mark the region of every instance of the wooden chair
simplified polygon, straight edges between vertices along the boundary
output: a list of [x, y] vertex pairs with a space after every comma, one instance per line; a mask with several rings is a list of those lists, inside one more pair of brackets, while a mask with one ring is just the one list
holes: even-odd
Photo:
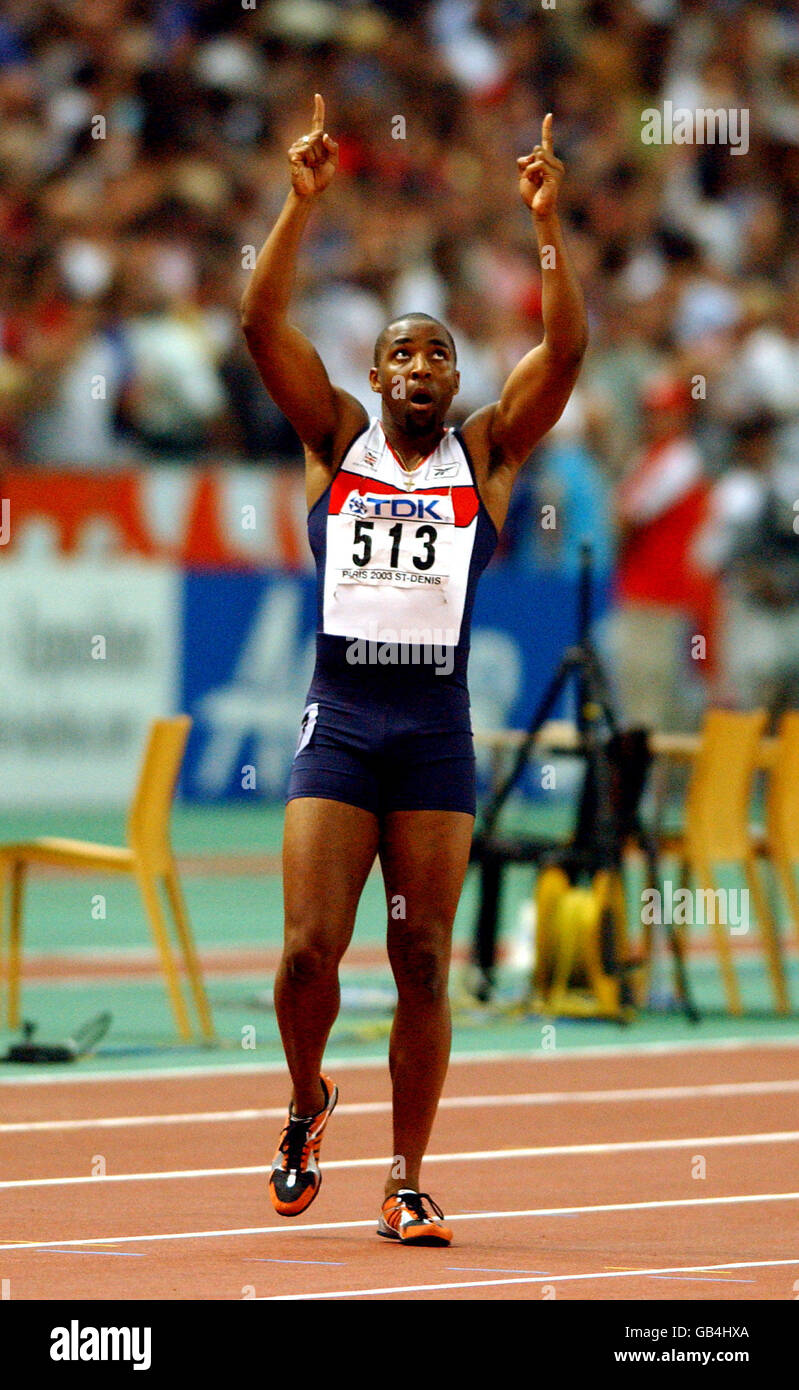
[[771, 861], [778, 882], [783, 890], [796, 939], [799, 945], [799, 896], [795, 875], [796, 868], [799, 863], [799, 711], [788, 711], [782, 716], [771, 763], [766, 799], [766, 831], [754, 834], [755, 846], [758, 852]]
[[[764, 942], [777, 1011], [786, 1014], [790, 1008], [777, 930], [756, 867], [755, 848], [749, 829], [749, 804], [752, 779], [758, 763], [760, 743], [766, 721], [765, 711], [737, 712], [714, 710], [707, 713], [686, 800], [685, 826], [682, 834], [662, 836], [661, 852], [677, 854], [681, 862], [681, 883], [687, 885], [689, 880], [706, 892], [714, 893], [714, 868], [720, 864], [734, 864], [743, 870]], [[719, 914], [714, 911], [712, 924], [729, 1011], [737, 1015], [743, 1011], [727, 926], [717, 920]], [[684, 939], [684, 929], [677, 925], [674, 930]]]
[[145, 911], [159, 954], [178, 1031], [182, 1039], [190, 1040], [192, 1033], [159, 893], [159, 882], [163, 882], [172, 912], [178, 942], [198, 1014], [203, 1038], [214, 1038], [213, 1023], [172, 850], [169, 831], [171, 803], [191, 724], [189, 715], [153, 720], [126, 825], [127, 846], [121, 847], [49, 836], [22, 843], [0, 844], [0, 963], [2, 954], [6, 883], [10, 883], [10, 914], [7, 1017], [10, 1028], [19, 1027], [19, 992], [21, 959], [23, 891], [28, 864], [49, 864], [87, 872], [132, 874], [138, 883]]

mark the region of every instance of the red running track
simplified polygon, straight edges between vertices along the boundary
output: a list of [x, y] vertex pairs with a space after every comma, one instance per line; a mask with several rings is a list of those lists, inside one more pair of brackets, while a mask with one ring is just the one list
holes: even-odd
[[52, 1300], [316, 1298], [785, 1300], [797, 1297], [799, 1276], [799, 1047], [755, 1046], [662, 1052], [453, 1062], [423, 1177], [452, 1222], [456, 1238], [449, 1249], [406, 1249], [375, 1237], [375, 1227], [391, 1145], [388, 1069], [351, 1064], [333, 1073], [342, 1093], [321, 1153], [324, 1181], [315, 1205], [294, 1222], [279, 1219], [268, 1202], [265, 1170], [273, 1153], [287, 1098], [287, 1079], [272, 1071], [14, 1084], [0, 1088], [0, 1275], [11, 1298]]

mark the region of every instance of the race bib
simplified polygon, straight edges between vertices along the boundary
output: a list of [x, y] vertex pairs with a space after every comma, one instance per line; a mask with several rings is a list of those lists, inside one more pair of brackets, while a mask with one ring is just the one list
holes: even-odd
[[384, 586], [388, 588], [445, 589], [451, 578], [454, 513], [451, 495], [421, 494], [410, 496], [361, 493], [353, 489], [338, 515], [330, 519], [327, 564], [333, 585]]

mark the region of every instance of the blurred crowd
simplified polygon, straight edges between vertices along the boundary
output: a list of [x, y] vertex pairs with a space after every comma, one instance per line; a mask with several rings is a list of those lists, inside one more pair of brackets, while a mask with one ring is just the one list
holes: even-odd
[[[454, 333], [463, 382], [452, 422], [498, 395], [511, 366], [540, 338], [540, 286], [530, 219], [517, 193], [515, 158], [538, 142], [544, 112], [554, 111], [555, 149], [567, 166], [561, 208], [590, 315], [591, 345], [574, 399], [517, 489], [502, 552], [507, 562], [573, 566], [582, 535], [592, 535], [600, 565], [615, 557], [619, 603], [609, 640], [630, 718], [684, 724], [692, 686], [727, 702], [785, 704], [799, 698], [799, 259], [793, 234], [799, 199], [799, 9], [786, 0], [429, 0], [337, 0], [4, 0], [0, 30], [0, 463], [7, 466], [113, 469], [137, 461], [300, 460], [299, 441], [258, 382], [239, 329], [239, 301], [254, 259], [286, 195], [288, 145], [309, 126], [314, 90], [325, 95], [328, 129], [340, 143], [340, 171], [310, 223], [295, 290], [294, 317], [318, 347], [332, 379], [375, 409], [366, 379], [375, 338], [387, 319], [412, 308], [441, 317]], [[716, 143], [645, 143], [641, 112], [671, 106], [748, 112], [747, 150]]]

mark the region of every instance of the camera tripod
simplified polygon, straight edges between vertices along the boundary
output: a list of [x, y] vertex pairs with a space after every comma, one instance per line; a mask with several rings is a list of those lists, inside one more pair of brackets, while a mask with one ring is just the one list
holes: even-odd
[[[656, 842], [640, 823], [638, 809], [651, 759], [646, 730], [620, 731], [613, 707], [605, 674], [590, 637], [592, 565], [591, 545], [581, 545], [577, 611], [577, 642], [565, 650], [556, 670], [539, 701], [510, 770], [491, 796], [472, 844], [471, 861], [480, 863], [480, 893], [473, 951], [477, 980], [473, 991], [482, 1002], [490, 999], [494, 986], [496, 947], [503, 873], [507, 863], [558, 862], [573, 878], [605, 869], [621, 870], [625, 844], [633, 838], [645, 856], [649, 886], [657, 886], [658, 861]], [[495, 833], [500, 812], [523, 772], [540, 730], [570, 685], [575, 691], [577, 743], [574, 753], [586, 763], [575, 836], [568, 845], [541, 838], [500, 839]], [[681, 944], [671, 925], [667, 924], [668, 940], [673, 959], [677, 992], [686, 1016], [693, 1022], [699, 1017], [690, 992]], [[623, 976], [628, 964], [611, 960], [610, 967]]]

